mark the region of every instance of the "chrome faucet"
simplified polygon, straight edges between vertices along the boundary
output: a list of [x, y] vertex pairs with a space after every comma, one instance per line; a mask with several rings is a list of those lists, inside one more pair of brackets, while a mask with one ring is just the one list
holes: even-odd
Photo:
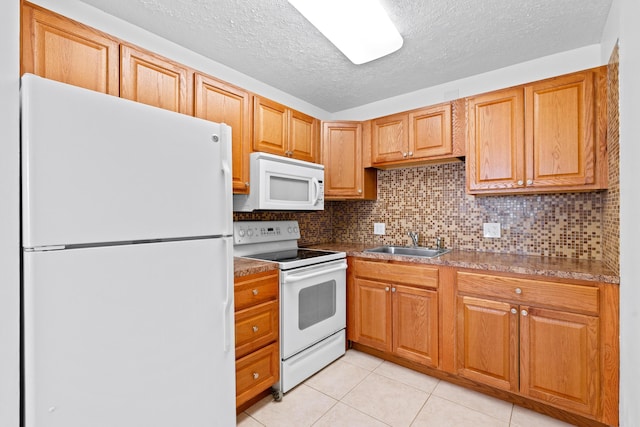
[[444, 249], [444, 238], [442, 237], [437, 237], [436, 240], [436, 249]]
[[410, 231], [409, 230], [408, 235], [412, 240], [413, 246], [416, 247], [418, 246], [419, 233], [417, 232]]

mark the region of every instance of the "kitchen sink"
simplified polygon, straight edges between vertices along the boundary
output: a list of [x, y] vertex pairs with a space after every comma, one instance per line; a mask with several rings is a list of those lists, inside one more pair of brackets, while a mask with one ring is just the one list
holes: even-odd
[[363, 252], [378, 253], [408, 256], [432, 258], [442, 255], [451, 251], [451, 249], [435, 249], [424, 247], [391, 246], [383, 246], [374, 248], [367, 249]]

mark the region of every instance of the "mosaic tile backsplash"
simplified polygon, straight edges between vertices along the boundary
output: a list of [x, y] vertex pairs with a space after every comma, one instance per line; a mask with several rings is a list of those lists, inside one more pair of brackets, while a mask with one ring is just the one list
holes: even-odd
[[609, 165], [608, 189], [603, 200], [604, 207], [603, 216], [603, 261], [610, 269], [619, 274], [620, 232], [620, 179], [619, 156], [620, 151], [619, 140], [619, 98], [618, 81], [619, 51], [617, 44], [611, 56], [608, 66], [608, 81], [607, 111], [608, 115], [607, 146]]
[[[301, 246], [327, 242], [409, 245], [411, 241], [407, 234], [409, 230], [420, 232], [419, 245], [434, 246], [436, 237], [443, 237], [446, 248], [595, 260], [603, 260], [602, 225], [604, 192], [573, 193], [540, 195], [522, 195], [481, 197], [466, 195], [465, 190], [465, 163], [460, 162], [378, 172], [378, 201], [325, 202], [325, 212], [276, 212], [234, 213], [234, 220], [298, 220], [302, 231]], [[482, 227], [485, 222], [501, 223], [501, 238], [483, 238]], [[387, 230], [384, 236], [373, 235], [374, 222], [384, 222]]]
[[[460, 249], [596, 260], [602, 260], [602, 226], [603, 192], [557, 194], [477, 197], [465, 194], [465, 163], [445, 164], [378, 172], [378, 200], [359, 202], [335, 202], [332, 208], [333, 241], [409, 245], [408, 230], [420, 232], [420, 245], [434, 246], [436, 237], [444, 237], [445, 247]], [[501, 224], [501, 238], [483, 238], [483, 226], [485, 222]], [[374, 222], [386, 223], [385, 236], [373, 236]]]

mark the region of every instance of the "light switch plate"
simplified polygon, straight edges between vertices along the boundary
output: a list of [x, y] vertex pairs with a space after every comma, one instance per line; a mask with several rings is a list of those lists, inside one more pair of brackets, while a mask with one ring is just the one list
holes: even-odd
[[500, 223], [484, 223], [483, 226], [483, 236], [486, 238], [500, 238], [501, 236], [501, 228]]
[[384, 235], [385, 233], [385, 223], [374, 223], [374, 235]]

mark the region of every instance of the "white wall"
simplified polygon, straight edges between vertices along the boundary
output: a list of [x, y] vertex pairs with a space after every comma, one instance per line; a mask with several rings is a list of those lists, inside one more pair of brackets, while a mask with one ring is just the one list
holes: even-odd
[[592, 45], [585, 47], [540, 58], [467, 78], [428, 88], [347, 110], [334, 113], [332, 118], [343, 120], [366, 120], [398, 112], [436, 104], [453, 99], [474, 95], [525, 83], [569, 73], [606, 64], [609, 60], [602, 61], [600, 45]]
[[18, 193], [19, 165], [19, 78], [19, 0], [2, 1], [0, 8], [0, 52], [2, 56], [0, 63], [0, 426], [17, 427], [19, 422], [19, 243], [18, 237], [19, 227]]
[[640, 426], [640, 264], [638, 260], [640, 253], [640, 225], [638, 213], [640, 212], [640, 191], [636, 185], [640, 180], [640, 169], [638, 165], [640, 158], [640, 26], [637, 21], [640, 16], [640, 2], [636, 0], [620, 0], [620, 76], [620, 171], [621, 175], [620, 190], [621, 203], [620, 270], [621, 279], [620, 288], [621, 311], [620, 315], [621, 331], [621, 405], [620, 410], [621, 426], [628, 427]]

